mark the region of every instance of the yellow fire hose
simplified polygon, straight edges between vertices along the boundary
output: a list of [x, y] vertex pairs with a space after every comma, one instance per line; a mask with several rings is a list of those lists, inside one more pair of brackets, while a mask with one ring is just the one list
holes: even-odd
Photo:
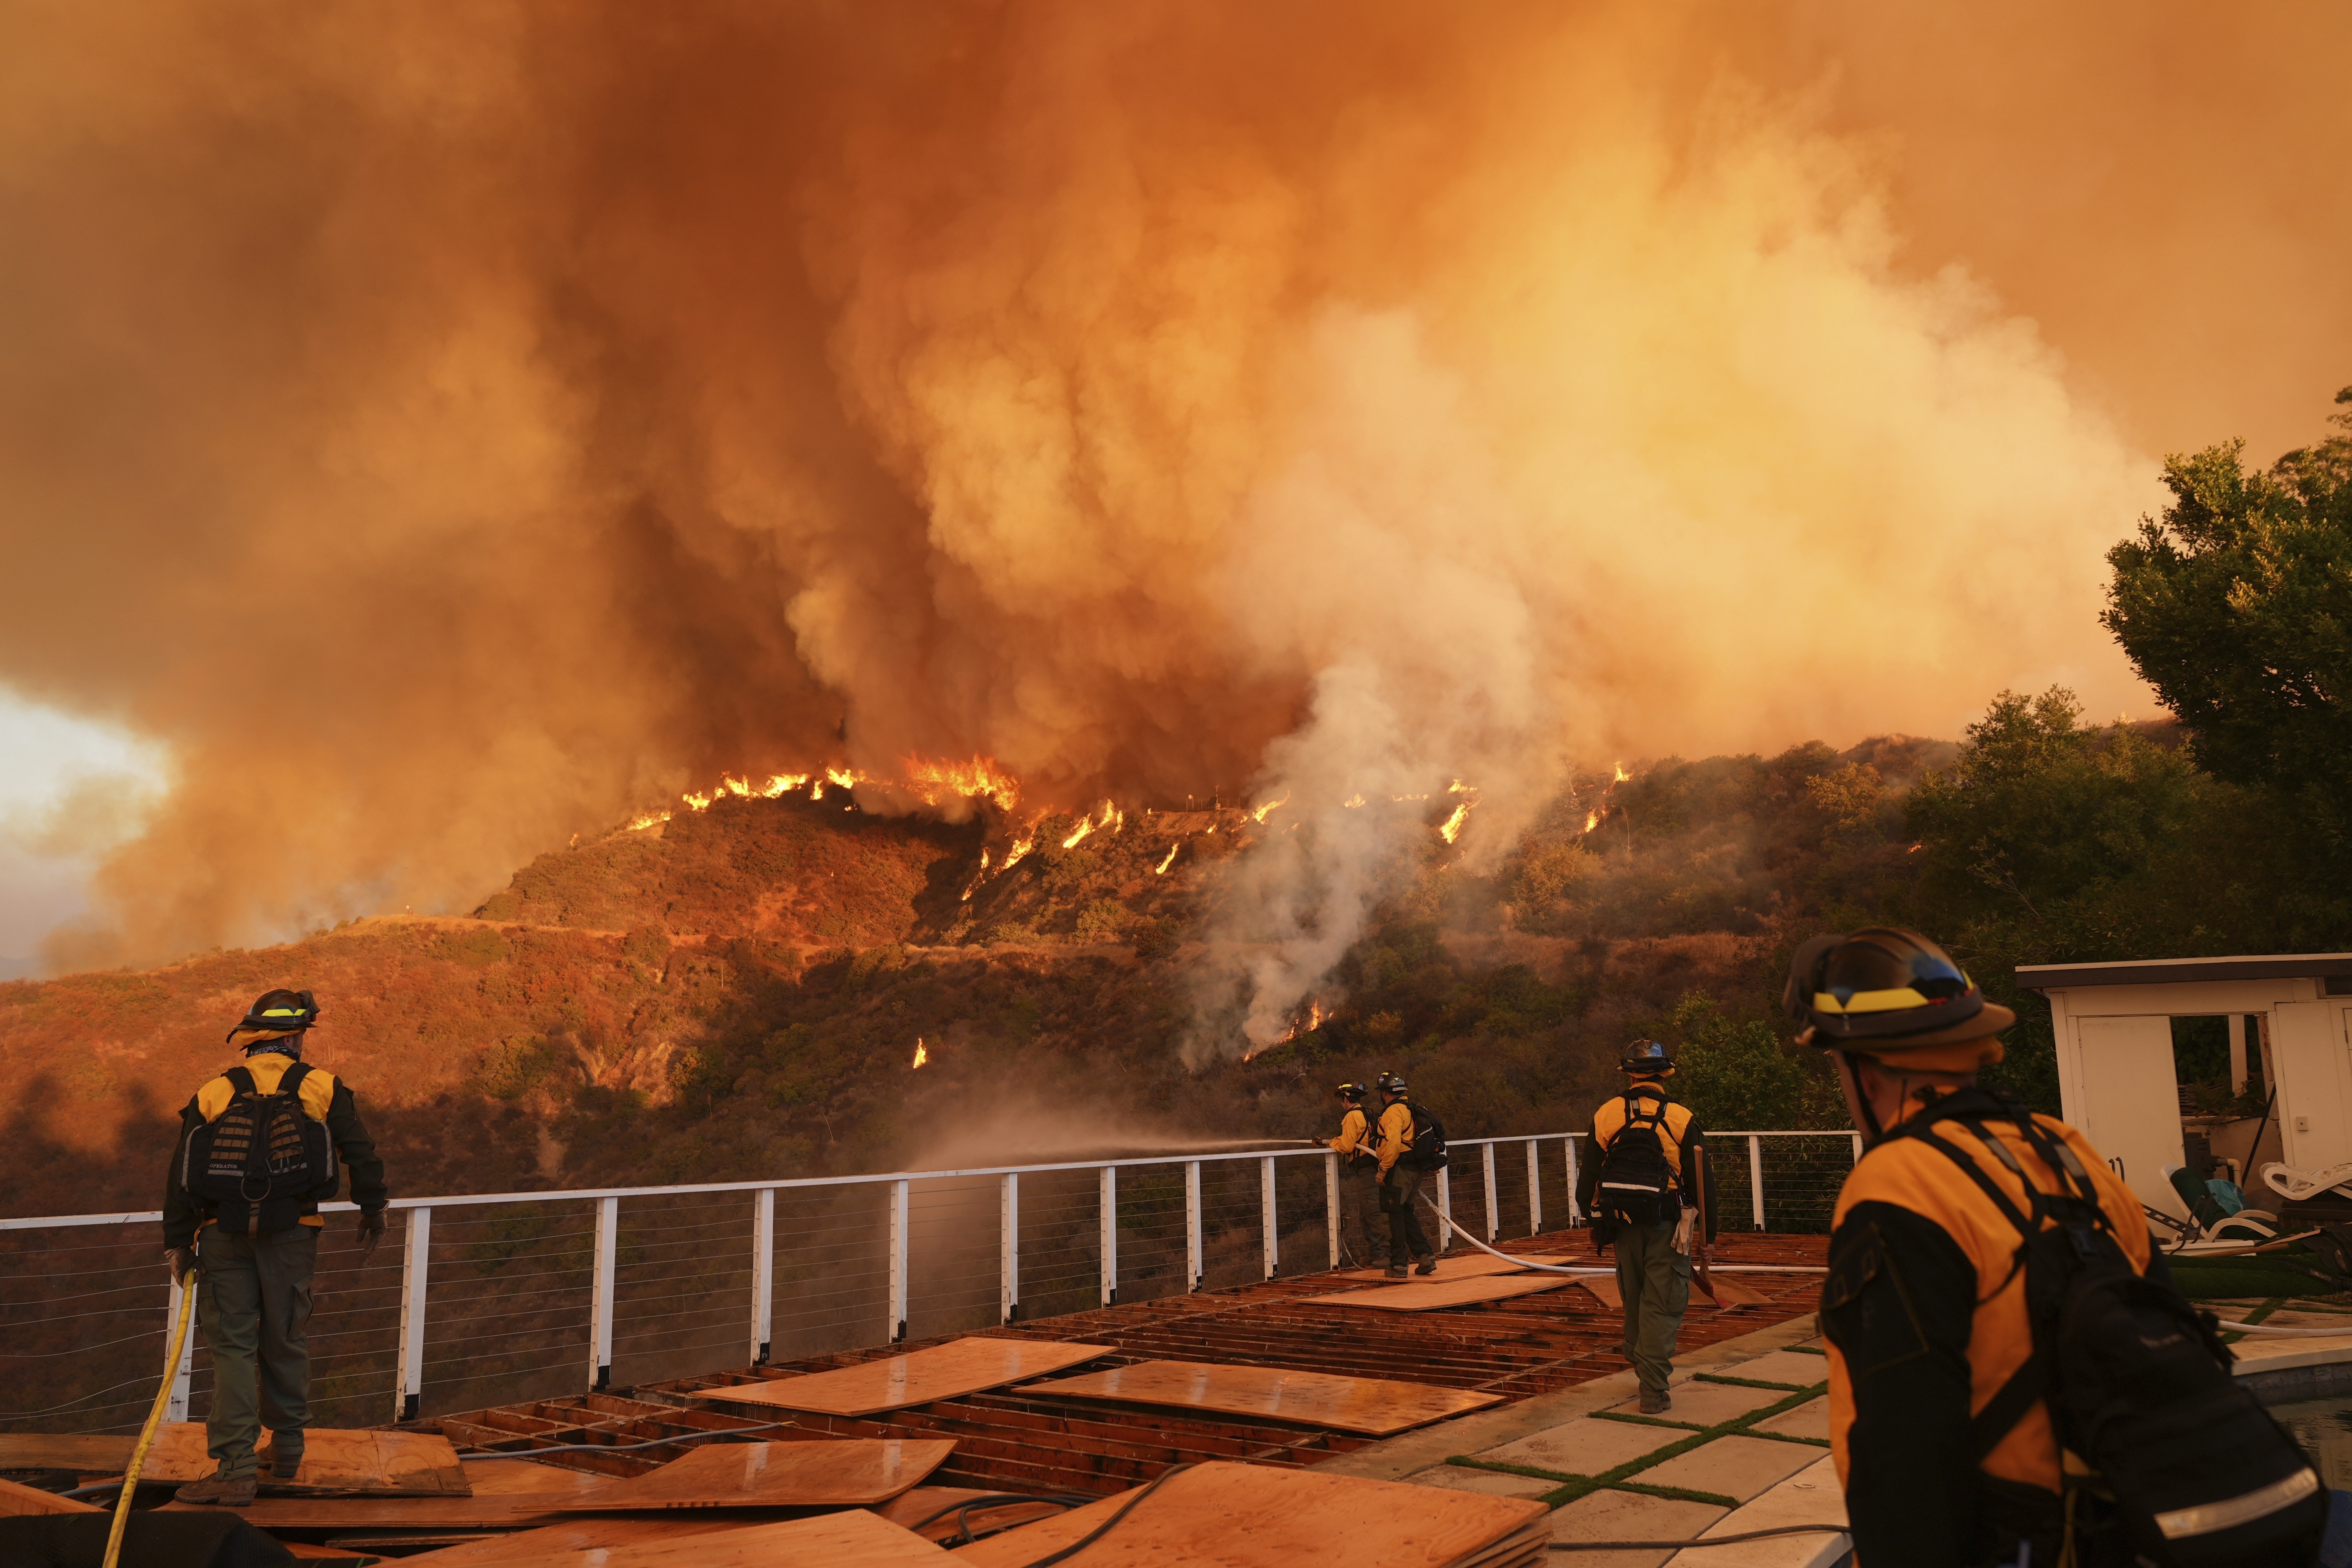
[[184, 1349], [200, 1269], [192, 1269], [182, 1285], [182, 1299], [163, 1382], [131, 1459], [122, 1484], [102, 1563], [104, 1568], [118, 1568], [121, 1552], [138, 1479], [165, 1412]]

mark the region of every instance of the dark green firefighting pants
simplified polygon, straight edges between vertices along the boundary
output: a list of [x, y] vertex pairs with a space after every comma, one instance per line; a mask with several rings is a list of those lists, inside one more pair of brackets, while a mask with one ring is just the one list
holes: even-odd
[[1399, 1165], [1392, 1166], [1380, 1187], [1381, 1205], [1389, 1221], [1390, 1266], [1402, 1267], [1417, 1259], [1433, 1256], [1434, 1249], [1428, 1238], [1415, 1204], [1425, 1172]]
[[1690, 1294], [1693, 1265], [1690, 1255], [1674, 1251], [1673, 1241], [1677, 1224], [1671, 1221], [1653, 1226], [1624, 1226], [1614, 1241], [1617, 1278], [1623, 1310], [1623, 1352], [1636, 1370], [1641, 1388], [1658, 1393], [1667, 1389], [1679, 1328]]
[[208, 1450], [224, 1476], [255, 1471], [259, 1427], [268, 1426], [279, 1458], [301, 1454], [309, 1417], [310, 1356], [306, 1332], [313, 1300], [312, 1288], [320, 1229], [305, 1225], [254, 1237], [228, 1234], [214, 1224], [201, 1232], [198, 1311], [211, 1357], [214, 1386], [207, 1425]]

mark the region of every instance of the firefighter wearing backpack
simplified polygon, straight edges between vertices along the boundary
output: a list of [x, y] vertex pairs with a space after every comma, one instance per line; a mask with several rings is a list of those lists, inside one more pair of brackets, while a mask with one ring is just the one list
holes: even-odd
[[182, 1113], [183, 1126], [165, 1185], [163, 1214], [167, 1264], [177, 1279], [197, 1271], [198, 1312], [213, 1363], [214, 1388], [206, 1431], [215, 1474], [179, 1489], [179, 1500], [241, 1507], [256, 1497], [259, 1428], [269, 1427], [272, 1478], [291, 1480], [299, 1466], [308, 1420], [310, 1354], [306, 1336], [321, 1220], [317, 1205], [337, 1193], [336, 1158], [350, 1170], [362, 1240], [371, 1251], [384, 1231], [387, 1194], [382, 1167], [348, 1085], [300, 1059], [306, 1033], [320, 1016], [311, 993], [273, 989], [257, 999], [227, 1038], [244, 1037], [245, 1060], [201, 1087]]
[[1664, 1080], [1675, 1071], [1670, 1050], [1662, 1041], [1642, 1040], [1628, 1047], [1620, 1062], [1630, 1079], [1626, 1092], [1597, 1108], [1591, 1125], [1591, 1156], [1580, 1170], [1577, 1198], [1580, 1210], [1592, 1217], [1595, 1249], [1613, 1246], [1623, 1318], [1622, 1352], [1638, 1374], [1640, 1412], [1655, 1415], [1670, 1409], [1672, 1360], [1691, 1288], [1693, 1247], [1712, 1243], [1715, 1204], [1706, 1205], [1709, 1233], [1693, 1241], [1705, 1138], [1689, 1108], [1673, 1099]]
[[1384, 1104], [1377, 1123], [1380, 1205], [1388, 1217], [1390, 1263], [1384, 1273], [1391, 1278], [1404, 1278], [1411, 1261], [1413, 1272], [1427, 1276], [1435, 1273], [1436, 1257], [1415, 1207], [1423, 1178], [1445, 1163], [1444, 1131], [1425, 1109], [1411, 1104], [1406, 1081], [1392, 1073], [1382, 1072], [1374, 1082]]
[[1879, 928], [1814, 938], [1796, 952], [1783, 1005], [1803, 1026], [1797, 1041], [1827, 1049], [1865, 1148], [1836, 1202], [1822, 1317], [1828, 1342], [1832, 1436], [1859, 1563], [1921, 1568], [2093, 1568], [2145, 1562], [2165, 1568], [2312, 1563], [2328, 1501], [2307, 1461], [2251, 1396], [2233, 1384], [2210, 1314], [2200, 1315], [2174, 1289], [2135, 1195], [2077, 1130], [1976, 1084], [1975, 1073], [2003, 1059], [1998, 1034], [2016, 1022], [1935, 944], [1908, 931]]

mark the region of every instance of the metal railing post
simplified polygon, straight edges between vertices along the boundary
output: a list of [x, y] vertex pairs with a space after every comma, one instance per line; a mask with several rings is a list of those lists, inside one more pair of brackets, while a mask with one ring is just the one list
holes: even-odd
[[419, 1417], [428, 1290], [428, 1268], [432, 1211], [428, 1206], [406, 1209], [394, 1418], [395, 1422], [413, 1421]]
[[755, 1195], [751, 1332], [751, 1363], [757, 1365], [768, 1363], [772, 1342], [775, 1188], [761, 1188]]
[[910, 1181], [903, 1179], [892, 1183], [889, 1226], [888, 1342], [900, 1342], [906, 1338], [908, 1327], [909, 1220]]
[[603, 1392], [610, 1383], [617, 1241], [617, 1196], [599, 1199], [596, 1234], [590, 1373], [592, 1392]]
[[175, 1328], [186, 1288], [175, 1279], [169, 1280], [164, 1347], [167, 1358], [163, 1374], [172, 1382], [172, 1391], [166, 1405], [166, 1420], [185, 1423], [190, 1398], [194, 1352], [200, 1312], [191, 1304], [189, 1332], [175, 1364], [171, 1359], [173, 1332]]
[[1186, 1163], [1186, 1219], [1188, 1292], [1200, 1290], [1203, 1277], [1203, 1260], [1202, 1200], [1202, 1166], [1199, 1161]]
[[1853, 1159], [1857, 1165], [1864, 1153], [1863, 1138], [1861, 1132], [1857, 1131], [1852, 1135], [1852, 1142]]
[[1759, 1233], [1765, 1229], [1765, 1207], [1759, 1136], [1750, 1133], [1748, 1138], [1751, 1188], [1751, 1205], [1753, 1228]]
[[1325, 1161], [1327, 1211], [1327, 1225], [1330, 1268], [1336, 1269], [1341, 1262], [1340, 1214], [1341, 1206], [1339, 1157], [1336, 1152], [1327, 1151]]
[[1486, 1240], [1490, 1245], [1499, 1237], [1499, 1227], [1495, 1146], [1491, 1140], [1482, 1145], [1484, 1194], [1486, 1219]]
[[1019, 1173], [1007, 1171], [1000, 1179], [1000, 1292], [1001, 1321], [1009, 1324], [1016, 1321], [1019, 1304]]
[[1449, 1247], [1453, 1226], [1450, 1209], [1450, 1171], [1441, 1167], [1437, 1173], [1437, 1205], [1439, 1211], [1439, 1232], [1435, 1245], [1438, 1251], [1442, 1253]]
[[1576, 1197], [1580, 1176], [1578, 1147], [1576, 1136], [1572, 1134], [1564, 1138], [1566, 1177], [1566, 1184], [1570, 1228], [1576, 1228], [1585, 1218]]
[[1103, 1306], [1115, 1304], [1118, 1293], [1118, 1268], [1117, 1167], [1107, 1165], [1101, 1169], [1099, 1182], [1099, 1216], [1100, 1300]]
[[1278, 1263], [1278, 1240], [1276, 1188], [1275, 1159], [1267, 1155], [1261, 1162], [1263, 1258], [1265, 1278], [1271, 1279], [1276, 1276]]
[[1540, 1185], [1539, 1143], [1538, 1138], [1530, 1137], [1526, 1143], [1528, 1195], [1530, 1209], [1528, 1236], [1539, 1235], [1542, 1228], [1542, 1206]]

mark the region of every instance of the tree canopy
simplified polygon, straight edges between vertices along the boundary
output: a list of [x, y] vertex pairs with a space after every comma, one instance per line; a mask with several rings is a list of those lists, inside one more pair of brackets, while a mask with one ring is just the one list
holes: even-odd
[[[2194, 738], [2199, 763], [2221, 780], [2273, 790], [2290, 803], [2320, 847], [2338, 857], [2352, 851], [2352, 411], [2331, 417], [2339, 433], [2281, 458], [2268, 471], [2246, 471], [2240, 440], [2168, 458], [2163, 478], [2174, 499], [2160, 521], [2144, 520], [2137, 535], [2113, 549], [2109, 607], [2102, 616], [2141, 673]], [[2338, 405], [2352, 405], [2352, 386], [2336, 395]]]

